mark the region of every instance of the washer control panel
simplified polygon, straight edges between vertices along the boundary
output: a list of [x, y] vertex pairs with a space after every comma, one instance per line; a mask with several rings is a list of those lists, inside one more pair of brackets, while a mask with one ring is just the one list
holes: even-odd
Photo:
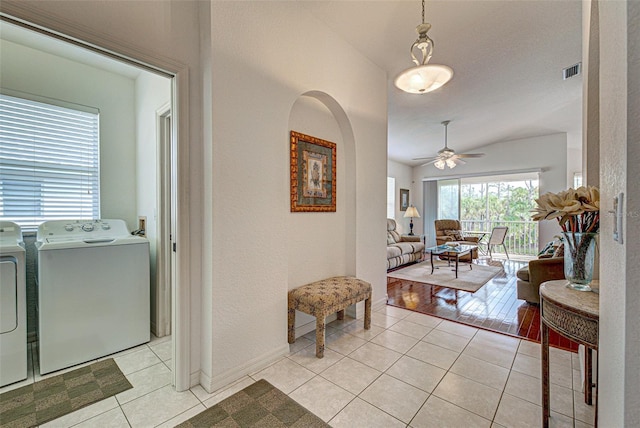
[[0, 221], [0, 245], [15, 245], [18, 243], [23, 241], [23, 238], [21, 228], [18, 224], [8, 221]]
[[120, 219], [96, 219], [94, 220], [58, 220], [48, 221], [41, 224], [38, 229], [37, 240], [42, 241], [47, 240], [48, 242], [59, 241], [81, 240], [129, 236], [130, 234], [125, 222]]

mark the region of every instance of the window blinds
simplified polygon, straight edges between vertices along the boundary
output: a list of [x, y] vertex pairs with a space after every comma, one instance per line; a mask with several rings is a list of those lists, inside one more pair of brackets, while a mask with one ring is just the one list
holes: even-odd
[[52, 104], [0, 94], [0, 216], [4, 220], [17, 222], [25, 231], [36, 230], [38, 225], [45, 220], [66, 219], [90, 219], [99, 217], [99, 116], [97, 112], [89, 112]]

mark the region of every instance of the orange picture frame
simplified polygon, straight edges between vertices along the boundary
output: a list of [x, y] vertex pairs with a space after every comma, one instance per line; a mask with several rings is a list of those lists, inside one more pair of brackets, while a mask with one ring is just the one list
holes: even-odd
[[291, 130], [290, 136], [290, 190], [291, 212], [336, 212], [336, 189], [337, 185], [336, 178], [336, 144], [332, 142]]

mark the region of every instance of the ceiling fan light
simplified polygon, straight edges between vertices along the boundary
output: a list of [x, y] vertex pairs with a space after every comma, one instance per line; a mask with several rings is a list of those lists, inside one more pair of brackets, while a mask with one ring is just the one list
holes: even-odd
[[422, 94], [430, 92], [439, 88], [448, 82], [453, 77], [453, 70], [449, 67], [444, 65], [430, 64], [412, 67], [399, 74], [394, 81], [395, 86], [406, 92], [414, 94]]
[[446, 161], [446, 165], [451, 169], [452, 169], [457, 166], [456, 165], [455, 161], [452, 159], [447, 159]]
[[441, 159], [440, 159], [435, 162], [434, 161], [434, 166], [439, 169], [442, 170], [444, 170], [445, 166], [445, 161], [444, 161]]

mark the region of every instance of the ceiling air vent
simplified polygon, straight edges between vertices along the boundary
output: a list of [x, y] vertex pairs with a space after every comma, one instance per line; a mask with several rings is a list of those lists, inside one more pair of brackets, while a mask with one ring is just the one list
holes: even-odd
[[577, 64], [571, 66], [563, 69], [563, 80], [566, 80], [572, 77], [579, 75], [581, 72], [581, 63], [577, 63]]

